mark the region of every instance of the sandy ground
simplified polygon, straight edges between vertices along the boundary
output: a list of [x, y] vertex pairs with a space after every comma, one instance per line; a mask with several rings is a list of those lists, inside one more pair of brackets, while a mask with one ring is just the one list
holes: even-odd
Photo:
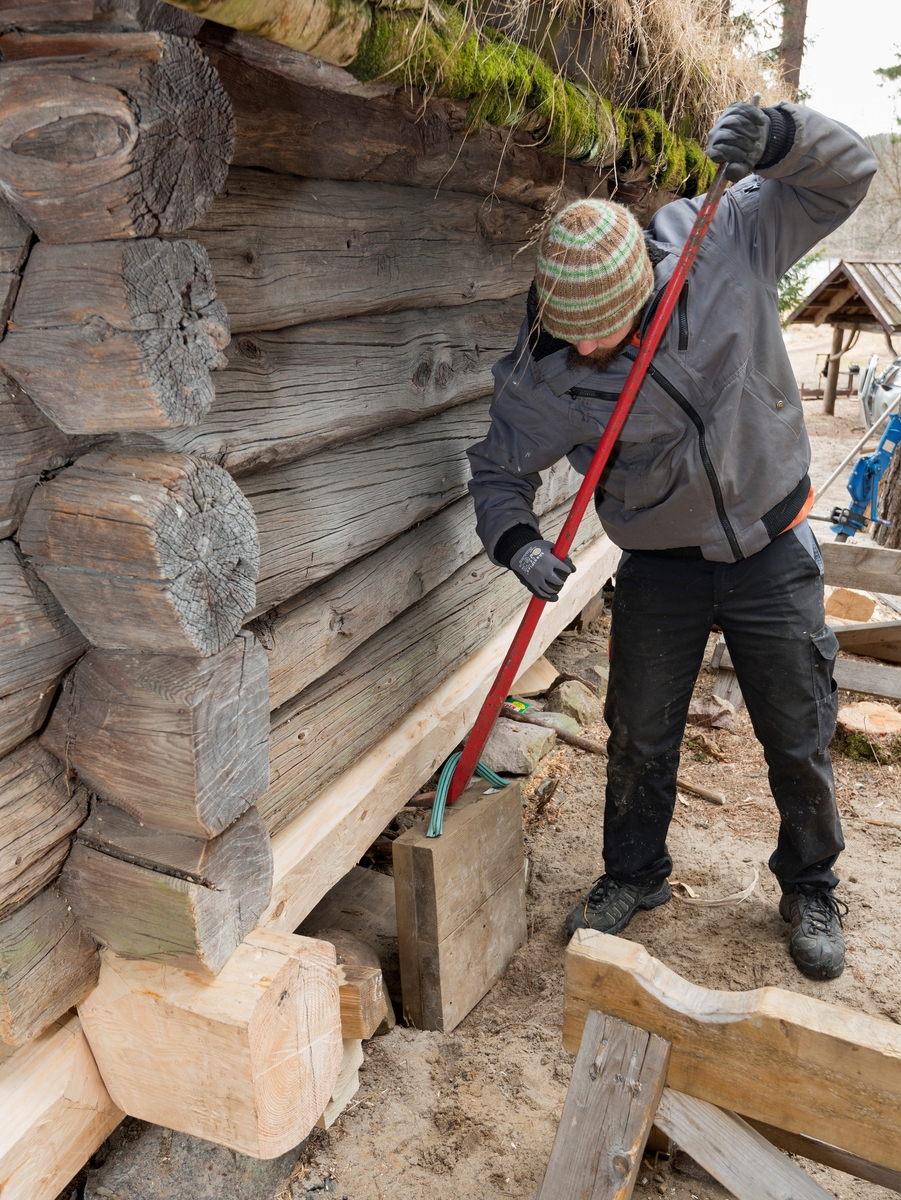
[[[282, 1200], [307, 1200], [327, 1194], [354, 1200], [394, 1200], [398, 1197], [481, 1200], [532, 1196], [547, 1163], [574, 1061], [561, 1047], [565, 915], [601, 871], [600, 842], [604, 781], [603, 760], [570, 748], [559, 748], [540, 764], [530, 786], [552, 773], [561, 780], [553, 803], [539, 816], [531, 800], [524, 817], [531, 878], [528, 900], [528, 938], [504, 977], [451, 1035], [400, 1028], [366, 1044], [360, 1091], [329, 1133], [315, 1133]], [[683, 749], [683, 773], [726, 793], [724, 809], [684, 796], [669, 837], [677, 877], [705, 898], [728, 896], [760, 875], [752, 896], [738, 907], [698, 909], [678, 899], [652, 912], [639, 914], [624, 936], [640, 943], [674, 970], [701, 986], [734, 989], [779, 985], [901, 1023], [901, 909], [898, 898], [901, 839], [901, 764], [893, 767], [836, 759], [838, 793], [848, 848], [840, 860], [841, 896], [851, 907], [845, 925], [849, 964], [841, 979], [812, 983], [797, 972], [787, 952], [787, 929], [777, 912], [778, 886], [765, 865], [778, 831], [761, 750], [741, 709], [735, 733], [714, 732], [706, 745], [689, 729]], [[729, 1194], [683, 1158], [673, 1162], [650, 1155], [644, 1162], [636, 1197], [716, 1200]], [[834, 419], [819, 415], [820, 401], [805, 404], [814, 450], [813, 481], [820, 482], [860, 435], [856, 400], [845, 400]], [[812, 1164], [804, 1164], [840, 1200], [886, 1200], [896, 1194]], [[577, 658], [606, 643], [606, 618], [581, 641], [568, 633], [561, 644]], [[807, 332], [790, 347], [797, 362], [812, 358], [817, 342]], [[700, 693], [711, 690], [714, 675], [704, 670], [697, 685]], [[825, 499], [831, 504], [844, 498], [842, 480]], [[608, 730], [600, 721], [588, 734], [604, 740]], [[866, 818], [897, 823], [897, 827], [869, 825]]]

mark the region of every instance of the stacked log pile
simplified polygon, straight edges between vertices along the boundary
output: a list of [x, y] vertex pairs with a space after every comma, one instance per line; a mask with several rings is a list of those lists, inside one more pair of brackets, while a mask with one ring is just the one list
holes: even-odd
[[[158, 32], [101, 33], [90, 26], [0, 35], [0, 232], [0, 277], [12, 313], [0, 347], [0, 409], [7, 429], [0, 464], [0, 712], [0, 813], [0, 1038], [14, 1046], [42, 1038], [76, 1004], [82, 1021], [59, 1045], [86, 1034], [109, 1094], [79, 1135], [85, 1159], [121, 1110], [263, 1157], [281, 1153], [306, 1135], [332, 1096], [343, 1057], [335, 950], [323, 943], [257, 927], [271, 902], [274, 833], [282, 835], [490, 642], [528, 599], [514, 578], [490, 564], [475, 537], [464, 448], [485, 434], [493, 364], [515, 341], [533, 268], [528, 247], [543, 206], [599, 189], [597, 174], [522, 146], [502, 156], [503, 134], [491, 128], [464, 140], [459, 106], [436, 101], [419, 124], [409, 98], [256, 39], [205, 26], [198, 41]], [[535, 502], [547, 532], [558, 528], [577, 479], [563, 463], [550, 472]], [[454, 727], [423, 750], [405, 781], [415, 791], [460, 737]], [[367, 824], [335, 835], [334, 862], [357, 860]], [[611, 563], [594, 550], [578, 593], [600, 590]], [[333, 880], [300, 885], [308, 912]], [[591, 550], [601, 531], [588, 524], [576, 552]]]

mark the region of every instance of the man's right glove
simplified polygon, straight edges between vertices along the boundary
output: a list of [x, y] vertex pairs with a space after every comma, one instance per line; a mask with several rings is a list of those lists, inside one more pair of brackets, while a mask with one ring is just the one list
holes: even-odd
[[566, 578], [577, 569], [568, 556], [564, 562], [553, 555], [553, 544], [545, 540], [538, 538], [529, 542], [514, 553], [509, 565], [533, 595], [547, 601], [555, 602]]
[[737, 182], [753, 171], [763, 157], [771, 127], [769, 117], [765, 111], [749, 103], [740, 102], [732, 105], [723, 112], [708, 136], [707, 154], [711, 161], [719, 164], [727, 163], [726, 178], [732, 182]]

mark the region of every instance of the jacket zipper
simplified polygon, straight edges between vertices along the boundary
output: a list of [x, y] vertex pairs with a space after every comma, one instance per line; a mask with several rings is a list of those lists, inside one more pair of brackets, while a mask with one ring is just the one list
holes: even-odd
[[[706, 430], [702, 419], [690, 402], [651, 364], [648, 369], [648, 373], [657, 383], [677, 404], [689, 418], [697, 430], [702, 461], [712, 492], [717, 513], [736, 561], [745, 559], [739, 543], [727, 514], [719, 481], [706, 444]], [[635, 355], [626, 351], [626, 356], [634, 360]]]
[[688, 281], [683, 286], [678, 301], [678, 317], [679, 333], [678, 348], [680, 352], [684, 352], [688, 350], [689, 333], [687, 308], [688, 304]]
[[571, 389], [570, 394], [573, 398], [582, 397], [606, 401], [616, 403], [619, 399], [619, 393], [599, 391], [592, 389], [575, 387]]

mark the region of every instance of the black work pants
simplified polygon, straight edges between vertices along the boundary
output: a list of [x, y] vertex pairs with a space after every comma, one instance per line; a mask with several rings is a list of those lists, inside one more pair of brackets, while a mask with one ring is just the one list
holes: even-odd
[[630, 883], [664, 879], [673, 869], [665, 840], [675, 805], [677, 772], [688, 707], [713, 623], [722, 628], [755, 732], [764, 749], [770, 785], [781, 819], [777, 846], [768, 864], [786, 891], [800, 883], [834, 886], [838, 879], [831, 869], [844, 845], [828, 748], [835, 726], [838, 693], [831, 675], [838, 642], [825, 625], [823, 582], [819, 565], [792, 530], [752, 557], [733, 563], [671, 560], [634, 551], [617, 571], [612, 627], [611, 666], [605, 716], [610, 729], [603, 851], [607, 874]]

